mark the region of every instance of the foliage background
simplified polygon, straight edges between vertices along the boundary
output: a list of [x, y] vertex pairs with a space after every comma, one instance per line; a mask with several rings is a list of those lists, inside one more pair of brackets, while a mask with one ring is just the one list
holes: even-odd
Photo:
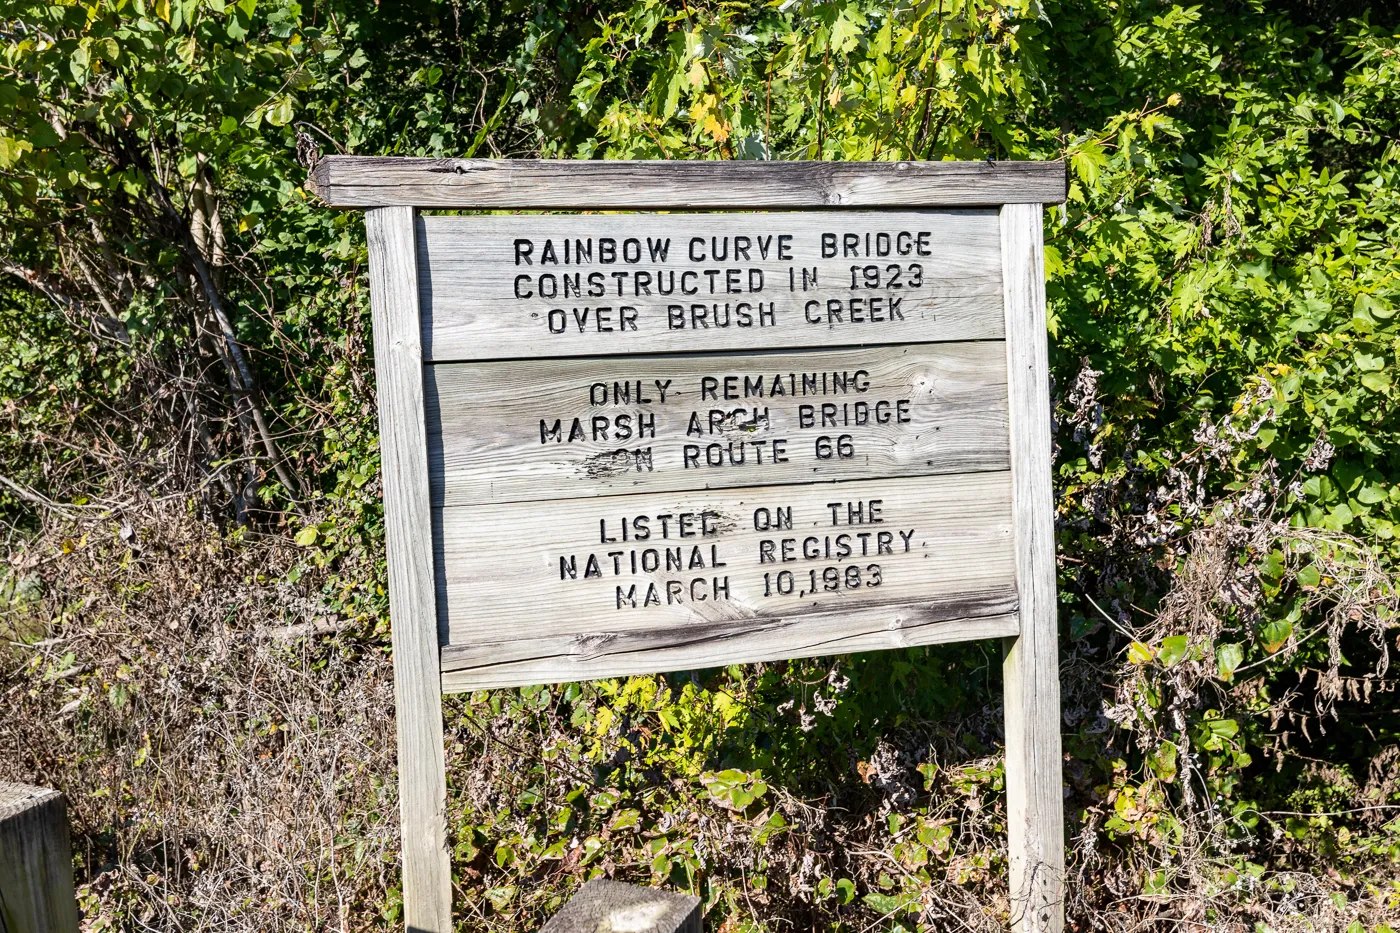
[[[708, 2], [292, 2], [288, 0], [0, 0], [0, 415], [0, 511], [6, 526], [0, 777], [54, 785], [70, 794], [88, 930], [390, 929], [399, 917], [386, 603], [361, 220], [320, 207], [303, 182], [318, 153], [586, 158], [1067, 159], [1071, 200], [1045, 217], [1053, 352], [1071, 921], [1076, 929], [1387, 930], [1400, 926], [1400, 703], [1396, 698], [1397, 308], [1400, 285], [1400, 16], [1385, 3], [992, 0]], [[704, 895], [710, 930], [996, 930], [1007, 923], [998, 646], [978, 644], [482, 694], [448, 701], [450, 813], [462, 929], [532, 930], [590, 875], [669, 883]]]

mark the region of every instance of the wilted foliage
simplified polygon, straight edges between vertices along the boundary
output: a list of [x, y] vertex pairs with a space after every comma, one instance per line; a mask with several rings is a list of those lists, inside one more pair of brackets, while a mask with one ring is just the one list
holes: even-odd
[[[1400, 728], [1395, 522], [1400, 519], [1395, 369], [1400, 340], [1400, 38], [1392, 5], [1343, 2], [1116, 3], [992, 0], [425, 4], [100, 0], [91, 6], [0, 3], [0, 390], [11, 429], [0, 436], [0, 505], [7, 522], [0, 776], [56, 784], [73, 798], [84, 904], [95, 929], [370, 929], [397, 923], [396, 816], [376, 441], [359, 218], [318, 207], [302, 181], [319, 153], [651, 158], [902, 159], [1065, 158], [1072, 177], [1069, 203], [1047, 211], [1071, 921], [1079, 930], [1379, 931], [1400, 928]], [[997, 930], [1007, 923], [999, 646], [977, 644], [479, 694], [447, 700], [450, 814], [462, 929], [532, 930], [591, 874], [678, 885], [704, 895], [711, 930]]]

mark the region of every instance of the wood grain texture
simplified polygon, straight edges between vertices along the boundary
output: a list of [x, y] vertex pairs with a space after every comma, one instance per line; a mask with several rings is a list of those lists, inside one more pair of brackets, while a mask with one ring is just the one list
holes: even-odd
[[446, 792], [439, 666], [439, 640], [433, 575], [432, 524], [430, 511], [413, 210], [405, 206], [367, 211], [366, 219], [380, 424], [390, 608], [395, 681], [403, 871], [404, 918], [407, 929], [427, 933], [452, 933], [451, 886], [445, 819]]
[[1001, 338], [1003, 326], [999, 224], [995, 210], [906, 211], [880, 212], [543, 216], [420, 216], [420, 269], [425, 359], [440, 361], [878, 344]]
[[[1014, 613], [1009, 474], [1003, 472], [794, 486], [630, 495], [556, 502], [545, 508], [529, 503], [442, 509], [439, 514], [439, 606], [450, 636], [442, 652], [446, 689], [524, 684], [944, 641], [958, 627], [938, 628], [939, 623]], [[861, 503], [861, 522], [851, 523], [850, 503]], [[638, 539], [639, 517], [646, 517], [645, 539]], [[629, 540], [623, 540], [624, 518], [630, 526]], [[790, 574], [786, 591], [778, 574]]]
[[[1001, 470], [1009, 468], [1005, 350], [999, 341], [842, 350], [433, 365], [425, 375], [430, 475], [435, 506], [579, 498], [612, 494]], [[854, 455], [843, 459], [832, 447], [844, 435], [850, 436]]]
[[443, 690], [447, 693], [700, 668], [1007, 637], [1019, 632], [1014, 588], [1008, 586], [946, 599], [935, 598], [907, 606], [809, 613], [755, 621], [703, 623], [679, 629], [673, 627], [620, 634], [609, 632], [541, 638], [444, 650]]
[[1059, 203], [1066, 197], [1067, 179], [1063, 162], [865, 162], [504, 160], [328, 156], [317, 162], [308, 181], [322, 199], [334, 207], [412, 206], [421, 208], [504, 209], [717, 209], [948, 206], [993, 206], [1013, 202]]
[[1011, 444], [1017, 590], [1021, 609], [1020, 636], [1008, 642], [1004, 665], [1006, 732], [1006, 774], [1013, 929], [1019, 933], [1061, 933], [1064, 925], [1064, 828], [1057, 629], [1057, 608], [1048, 355], [1044, 285], [1041, 205], [1016, 203], [1001, 209], [1005, 270], [1008, 379], [1011, 403]]
[[0, 782], [0, 929], [7, 933], [78, 933], [79, 919], [72, 870], [72, 859], [65, 801], [61, 793], [51, 789]]

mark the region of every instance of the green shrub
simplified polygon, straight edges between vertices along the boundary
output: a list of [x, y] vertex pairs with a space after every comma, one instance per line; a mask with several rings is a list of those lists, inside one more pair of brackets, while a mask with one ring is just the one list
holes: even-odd
[[[152, 635], [196, 595], [152, 605], [179, 559], [155, 559], [140, 543], [192, 533], [148, 500], [188, 502], [212, 539], [201, 633], [225, 612], [240, 639], [278, 622], [334, 616], [336, 637], [292, 654], [234, 653], [246, 670], [333, 671], [335, 696], [382, 697], [387, 634], [360, 220], [318, 207], [303, 181], [315, 153], [651, 158], [915, 159], [1064, 158], [1071, 176], [1070, 201], [1045, 215], [1054, 391], [1071, 918], [1092, 929], [1389, 930], [1400, 913], [1400, 706], [1396, 700], [1397, 352], [1400, 345], [1400, 36], [1389, 4], [949, 1], [405, 4], [107, 0], [88, 6], [11, 1], [0, 14], [0, 269], [0, 391], [11, 430], [0, 436], [0, 510], [13, 525], [11, 578], [41, 581], [24, 603], [23, 664], [0, 684], [20, 710], [0, 731], [0, 770], [50, 780], [95, 803], [81, 832], [87, 904], [109, 926], [235, 924], [254, 930], [394, 924], [399, 898], [382, 860], [388, 774], [306, 794], [339, 752], [305, 741], [280, 779], [337, 815], [333, 844], [279, 830], [286, 873], [233, 870], [258, 849], [196, 811], [224, 791], [209, 773], [181, 792], [143, 762], [176, 755], [198, 728], [160, 713], [160, 690], [194, 689], [227, 636], [193, 635], [170, 670], [132, 660], [175, 648]], [[712, 929], [998, 929], [1007, 918], [998, 646], [971, 645], [480, 694], [448, 700], [449, 779], [458, 901], [464, 929], [532, 929], [591, 873], [682, 885], [704, 894]], [[235, 717], [240, 667], [211, 688], [210, 721], [230, 721], [219, 767], [267, 793], [274, 703]], [[355, 735], [383, 736], [350, 714]]]

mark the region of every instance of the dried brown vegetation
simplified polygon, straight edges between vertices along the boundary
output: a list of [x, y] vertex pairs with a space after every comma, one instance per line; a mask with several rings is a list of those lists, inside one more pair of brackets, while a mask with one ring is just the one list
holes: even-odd
[[280, 535], [231, 541], [173, 502], [80, 519], [54, 519], [10, 561], [10, 572], [25, 582], [0, 623], [7, 642], [0, 688], [7, 713], [0, 721], [0, 778], [45, 783], [68, 792], [86, 914], [122, 927], [179, 930], [267, 930], [362, 927], [364, 915], [374, 916], [397, 872], [390, 666], [382, 647], [353, 629], [318, 639], [306, 631], [340, 628], [308, 586], [281, 579], [300, 556]]

